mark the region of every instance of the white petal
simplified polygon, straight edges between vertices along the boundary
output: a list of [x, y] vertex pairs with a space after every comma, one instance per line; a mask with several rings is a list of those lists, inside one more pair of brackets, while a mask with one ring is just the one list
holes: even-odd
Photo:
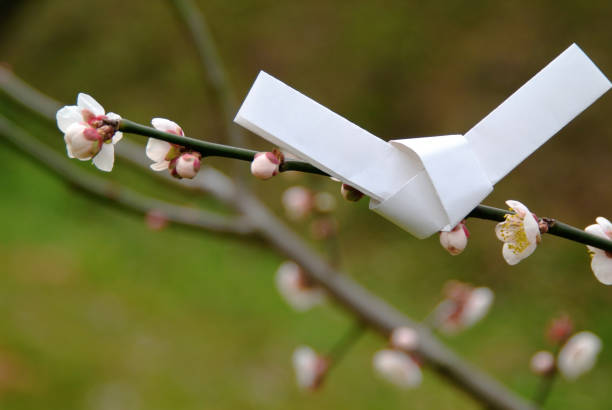
[[91, 112], [96, 116], [100, 116], [105, 114], [104, 108], [92, 97], [87, 94], [83, 93], [79, 93], [77, 99], [77, 104], [80, 108], [89, 110]]
[[120, 120], [123, 118], [120, 115], [113, 112], [110, 112], [106, 114], [106, 116], [107, 118], [113, 120]]
[[559, 370], [566, 379], [573, 380], [592, 369], [595, 364], [598, 355], [602, 347], [601, 339], [596, 335], [588, 331], [582, 331], [571, 337], [562, 348], [558, 356], [557, 365]]
[[[586, 227], [585, 230], [587, 233], [607, 239], [609, 239], [608, 238], [600, 224], [594, 224]], [[589, 250], [589, 251], [594, 252], [604, 252], [603, 251], [597, 248], [593, 247], [589, 245], [586, 245]]]
[[162, 171], [168, 169], [170, 162], [168, 161], [163, 161], [161, 162], [157, 162], [150, 165], [150, 168], [155, 171]]
[[150, 121], [153, 127], [161, 131], [172, 133], [178, 135], [183, 135], [182, 128], [176, 123], [170, 120], [162, 118], [154, 118]]
[[146, 154], [148, 158], [156, 162], [160, 162], [164, 161], [168, 153], [171, 148], [171, 144], [165, 141], [153, 138], [149, 138], [146, 147]]
[[113, 145], [120, 141], [123, 137], [123, 133], [119, 131], [117, 131], [113, 136], [111, 142]]
[[607, 235], [608, 239], [612, 239], [612, 224], [609, 220], [601, 216], [596, 218], [596, 222], [602, 227], [603, 231]]
[[522, 260], [531, 255], [535, 250], [537, 246], [537, 242], [531, 242], [522, 252], [518, 253], [513, 249], [510, 248], [511, 244], [505, 243], [502, 249], [502, 254], [504, 258], [509, 265], [516, 265]]
[[506, 204], [520, 216], [523, 217], [528, 214], [530, 213], [529, 209], [523, 204], [521, 202], [514, 200], [508, 200], [507, 199]]
[[388, 381], [402, 388], [411, 388], [416, 387], [422, 382], [422, 374], [419, 367], [408, 354], [400, 351], [386, 349], [377, 352], [373, 358], [373, 365], [375, 370]]
[[314, 387], [317, 375], [317, 366], [318, 356], [314, 350], [307, 346], [300, 346], [293, 352], [292, 360], [297, 381], [298, 386], [302, 388], [310, 388]]
[[114, 146], [111, 144], [103, 143], [100, 151], [93, 159], [93, 164], [99, 169], [106, 172], [110, 172], [112, 170], [114, 163]]
[[461, 319], [463, 326], [467, 327], [471, 326], [482, 319], [486, 315], [489, 310], [494, 298], [494, 294], [492, 290], [486, 287], [479, 287], [472, 290], [464, 308]]
[[56, 114], [57, 125], [60, 130], [65, 133], [70, 125], [77, 123], [83, 122], [83, 118], [81, 113], [81, 109], [77, 106], [65, 106], [58, 110]]
[[605, 252], [601, 251], [595, 252], [591, 261], [591, 267], [594, 274], [598, 280], [602, 283], [606, 285], [612, 285], [612, 258], [608, 256]]

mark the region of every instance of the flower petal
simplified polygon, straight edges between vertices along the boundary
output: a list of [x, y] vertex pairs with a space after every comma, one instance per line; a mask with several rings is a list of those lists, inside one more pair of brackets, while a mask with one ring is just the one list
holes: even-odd
[[148, 158], [156, 162], [160, 162], [164, 161], [166, 156], [171, 148], [171, 144], [165, 141], [153, 138], [149, 138], [146, 147], [146, 154]]
[[591, 261], [591, 268], [596, 278], [602, 283], [606, 285], [612, 285], [612, 258], [608, 256], [604, 251], [595, 252]]
[[96, 116], [100, 116], [105, 114], [104, 108], [92, 97], [87, 94], [83, 93], [79, 93], [77, 99], [77, 106], [82, 109], [86, 109], [93, 113]]
[[609, 220], [601, 216], [596, 218], [596, 222], [600, 225], [603, 231], [607, 236], [610, 239], [612, 239], [612, 224]]
[[535, 250], [537, 246], [537, 242], [530, 242], [528, 246], [521, 251], [517, 252], [513, 244], [507, 243], [504, 244], [502, 250], [502, 254], [504, 258], [509, 265], [516, 265], [522, 260], [531, 255]]
[[150, 121], [154, 128], [158, 129], [158, 130], [182, 136], [183, 134], [182, 128], [176, 123], [170, 120], [162, 118], [154, 118]]
[[57, 125], [60, 130], [65, 133], [69, 127], [73, 124], [83, 122], [83, 118], [81, 112], [81, 108], [75, 105], [73, 106], [65, 106], [57, 111], [56, 116]]
[[[588, 226], [584, 229], [587, 233], [607, 239], [609, 239], [608, 238], [600, 224], [594, 224]], [[594, 253], [598, 253], [603, 252], [601, 249], [588, 245], [586, 245], [589, 251]]]
[[120, 141], [123, 137], [123, 133], [118, 131], [113, 135], [111, 142], [113, 145]]
[[530, 213], [529, 209], [523, 204], [521, 202], [514, 200], [508, 200], [507, 199], [506, 204], [520, 216], [524, 218], [526, 214]]
[[114, 163], [114, 146], [111, 144], [103, 143], [100, 151], [93, 159], [93, 164], [99, 169], [106, 172], [110, 172], [112, 170]]
[[150, 168], [155, 171], [162, 171], [168, 169], [170, 162], [168, 161], [163, 161], [161, 162], [157, 162], [150, 165]]

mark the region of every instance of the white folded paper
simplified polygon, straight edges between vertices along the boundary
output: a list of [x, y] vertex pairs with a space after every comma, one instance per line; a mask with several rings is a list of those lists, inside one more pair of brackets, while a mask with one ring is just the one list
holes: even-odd
[[439, 231], [452, 229], [490, 193], [497, 182], [611, 87], [609, 81], [577, 45], [573, 44], [525, 84], [466, 134], [384, 141], [262, 71], [258, 76], [235, 118], [237, 123], [370, 196], [370, 208], [420, 239]]

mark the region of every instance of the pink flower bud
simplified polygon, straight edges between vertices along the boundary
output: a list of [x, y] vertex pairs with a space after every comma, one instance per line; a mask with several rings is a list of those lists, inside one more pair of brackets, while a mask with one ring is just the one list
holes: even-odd
[[89, 160], [101, 150], [103, 140], [99, 133], [93, 128], [82, 123], [72, 123], [65, 132], [64, 138], [67, 148], [68, 157], [76, 158], [80, 160]]
[[452, 255], [457, 255], [463, 252], [467, 245], [467, 240], [469, 236], [469, 232], [465, 224], [461, 222], [450, 231], [448, 232], [440, 232], [440, 244]]
[[279, 158], [272, 152], [260, 152], [255, 155], [254, 159], [251, 164], [251, 173], [259, 179], [265, 180], [270, 178], [278, 174], [279, 170], [279, 166], [281, 162]]
[[362, 198], [364, 194], [358, 190], [347, 184], [343, 183], [341, 187], [341, 194], [343, 198], [349, 201], [354, 202], [358, 201]]
[[547, 331], [547, 336], [550, 341], [554, 344], [561, 344], [565, 342], [573, 332], [573, 322], [568, 315], [563, 315], [550, 321]]
[[538, 375], [546, 375], [550, 374], [554, 371], [555, 367], [555, 359], [552, 353], [545, 351], [539, 351], [532, 356], [530, 363], [530, 368], [532, 372]]
[[287, 189], [283, 194], [282, 199], [282, 203], [289, 218], [295, 220], [299, 220], [305, 218], [311, 211], [313, 207], [313, 197], [311, 192], [306, 188], [299, 186], [295, 186]]
[[190, 179], [195, 177], [200, 168], [201, 164], [200, 160], [201, 156], [198, 152], [188, 152], [183, 154], [177, 159], [170, 162], [171, 175], [178, 178], [186, 178]]
[[418, 333], [415, 329], [408, 327], [400, 327], [393, 330], [390, 337], [390, 343], [393, 348], [400, 349], [406, 351], [413, 351], [418, 348], [419, 342], [419, 338]]

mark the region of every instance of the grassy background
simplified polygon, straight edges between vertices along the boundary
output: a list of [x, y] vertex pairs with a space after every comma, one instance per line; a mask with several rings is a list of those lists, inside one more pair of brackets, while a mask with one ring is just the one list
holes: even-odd
[[[297, 315], [284, 304], [273, 287], [273, 273], [283, 259], [263, 246], [173, 228], [151, 233], [140, 218], [109, 209], [73, 191], [45, 171], [6, 146], [0, 145], [1, 196], [0, 249], [0, 407], [10, 409], [107, 409], [364, 408], [471, 409], [478, 406], [428, 371], [422, 388], [402, 393], [378, 380], [370, 370], [371, 355], [382, 343], [376, 335], [367, 335], [332, 373], [323, 389], [315, 395], [305, 395], [294, 388], [289, 358], [295, 345], [305, 343], [325, 351], [350, 325], [350, 318], [332, 305]], [[605, 1], [478, 2], [446, 1], [323, 1], [297, 2], [212, 0], [199, 2], [209, 22], [240, 100], [260, 68], [267, 71], [385, 139], [464, 132], [572, 42], [577, 42], [607, 75], [612, 76], [612, 3]], [[565, 311], [576, 320], [578, 329], [589, 329], [602, 336], [604, 346], [597, 369], [572, 384], [559, 380], [548, 407], [558, 409], [608, 409], [607, 390], [612, 372], [612, 324], [609, 319], [612, 293], [592, 277], [584, 247], [548, 236], [535, 254], [514, 268], [504, 264], [490, 222], [472, 221], [470, 246], [462, 256], [450, 257], [440, 248], [435, 237], [420, 242], [370, 212], [365, 202], [339, 206], [343, 267], [361, 283], [414, 318], [423, 318], [437, 301], [444, 281], [454, 278], [492, 287], [497, 300], [489, 316], [474, 329], [446, 341], [448, 345], [522, 394], [530, 396], [538, 382], [528, 371], [528, 359], [535, 350], [547, 347], [542, 330], [552, 316]], [[109, 109], [141, 123], [160, 115], [178, 121], [190, 135], [223, 142], [223, 129], [212, 95], [203, 81], [194, 51], [166, 1], [42, 1], [0, 2], [0, 58], [29, 83], [60, 100], [72, 104], [78, 91], [90, 92]], [[612, 97], [607, 94], [501, 182], [485, 203], [501, 207], [506, 198], [520, 199], [540, 215], [554, 216], [577, 226], [587, 226], [597, 215], [612, 216], [609, 177], [612, 140], [608, 113], [612, 110]], [[119, 162], [110, 177], [157, 196], [219, 209], [215, 202], [181, 196]], [[280, 215], [280, 191], [293, 184], [304, 184], [335, 193], [338, 186], [315, 176], [251, 183]], [[54, 126], [29, 116], [0, 97], [0, 111], [62, 151], [63, 143]], [[249, 137], [250, 148], [269, 148], [260, 138]], [[78, 164], [86, 172], [95, 172], [89, 164]], [[224, 161], [212, 160], [213, 165], [227, 167]]]

